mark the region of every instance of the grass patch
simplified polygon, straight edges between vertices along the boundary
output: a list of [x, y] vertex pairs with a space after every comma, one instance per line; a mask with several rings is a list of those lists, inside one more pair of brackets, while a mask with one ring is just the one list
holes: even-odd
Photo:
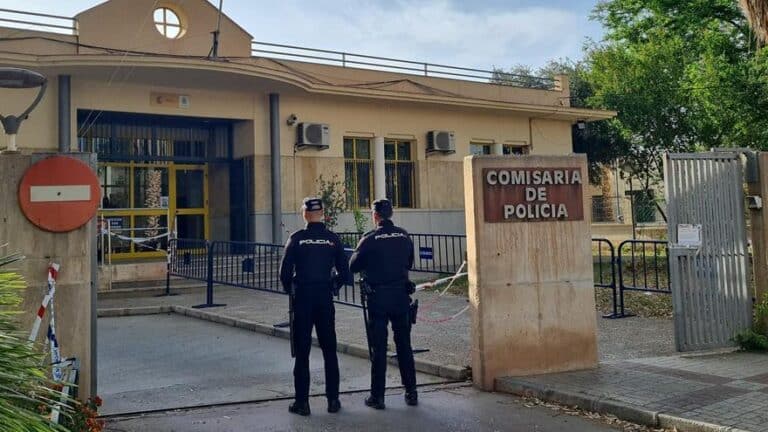
[[[624, 296], [625, 312], [630, 312], [640, 317], [661, 318], [671, 318], [673, 315], [671, 294], [636, 292], [629, 292], [625, 291]], [[613, 312], [613, 294], [611, 289], [595, 288], [596, 307], [602, 313], [607, 314]]]
[[[468, 277], [466, 275], [456, 278], [447, 293], [458, 296], [468, 297]], [[442, 292], [448, 285], [449, 281], [430, 287], [424, 291], [437, 292]]]

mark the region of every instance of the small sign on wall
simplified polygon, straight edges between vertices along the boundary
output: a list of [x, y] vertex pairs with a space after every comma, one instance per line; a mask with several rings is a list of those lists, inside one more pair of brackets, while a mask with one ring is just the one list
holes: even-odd
[[584, 219], [583, 184], [584, 178], [580, 168], [511, 168], [487, 168], [482, 170], [485, 221], [493, 223], [500, 222], [535, 222], [558, 221], [576, 221]]
[[190, 107], [190, 96], [181, 94], [166, 93], [152, 92], [150, 95], [150, 104], [153, 106], [159, 106], [168, 108], [187, 109]]
[[700, 247], [702, 244], [702, 224], [678, 224], [677, 229], [677, 245], [687, 247]]
[[420, 259], [425, 260], [433, 260], [434, 258], [434, 252], [432, 247], [419, 247], [419, 255]]

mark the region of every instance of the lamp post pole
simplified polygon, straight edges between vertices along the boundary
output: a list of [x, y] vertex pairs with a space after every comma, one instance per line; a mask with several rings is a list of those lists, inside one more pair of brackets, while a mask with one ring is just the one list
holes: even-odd
[[19, 115], [10, 115], [4, 116], [0, 114], [0, 122], [9, 138], [7, 149], [2, 153], [18, 153], [16, 142], [16, 136], [20, 127], [22, 122], [27, 119], [29, 115], [40, 102], [44, 94], [47, 87], [47, 78], [39, 73], [25, 69], [4, 67], [6, 68], [0, 68], [0, 88], [9, 89], [21, 89], [40, 88], [36, 97], [29, 107]]

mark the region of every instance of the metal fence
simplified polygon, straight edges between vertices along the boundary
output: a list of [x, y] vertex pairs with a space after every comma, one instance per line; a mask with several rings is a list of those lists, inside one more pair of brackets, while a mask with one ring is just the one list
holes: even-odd
[[[171, 239], [169, 243], [170, 257], [168, 267], [166, 285], [166, 294], [170, 294], [170, 280], [172, 276], [206, 282], [206, 302], [195, 307], [199, 308], [219, 306], [223, 305], [214, 303], [213, 296], [214, 285], [223, 285], [284, 294], [279, 278], [279, 268], [284, 246], [280, 245], [247, 242], [213, 241], [182, 239]], [[356, 285], [349, 284], [342, 287], [333, 302], [357, 307], [361, 307], [360, 287]]]
[[671, 293], [669, 279], [668, 242], [656, 240], [628, 240], [621, 242], [617, 249], [608, 239], [593, 239], [593, 261], [595, 268], [594, 276], [596, 288], [611, 289], [613, 293], [612, 304], [612, 312], [604, 317], [609, 318], [622, 318], [635, 316], [625, 309], [625, 292], [632, 291], [661, 294], [667, 295]]
[[29, 12], [2, 8], [0, 8], [0, 24], [6, 27], [28, 30], [74, 35], [78, 35], [78, 23], [76, 18], [56, 15]]
[[[408, 233], [414, 245], [414, 254], [415, 258], [412, 271], [422, 273], [445, 274], [455, 274], [466, 258], [466, 235], [410, 233]], [[362, 237], [364, 233], [343, 232], [338, 234], [347, 248], [354, 248]]]
[[430, 77], [437, 77], [521, 87], [551, 90], [557, 89], [558, 82], [552, 78], [531, 76], [508, 73], [496, 70], [486, 70], [390, 58], [297, 46], [256, 41], [252, 41], [252, 56], [301, 61], [340, 66], [418, 75]]
[[[283, 293], [279, 277], [279, 268], [284, 246], [263, 243], [182, 239], [171, 239], [169, 243], [169, 259], [166, 284], [166, 293], [170, 293], [170, 276], [207, 282], [206, 302], [198, 307], [213, 307], [213, 285], [224, 285], [277, 293]], [[465, 259], [466, 243], [465, 236], [440, 234], [409, 234], [413, 240], [417, 258], [412, 272], [444, 274], [451, 274], [457, 271]], [[341, 288], [335, 302], [341, 304], [361, 307], [360, 287], [356, 284], [349, 283]], [[362, 236], [362, 233], [339, 233], [349, 254]]]
[[611, 196], [595, 195], [591, 197], [590, 204], [593, 223], [623, 223], [636, 225], [655, 224], [666, 224], [666, 201], [662, 198], [650, 197], [636, 193], [634, 195], [628, 196]]

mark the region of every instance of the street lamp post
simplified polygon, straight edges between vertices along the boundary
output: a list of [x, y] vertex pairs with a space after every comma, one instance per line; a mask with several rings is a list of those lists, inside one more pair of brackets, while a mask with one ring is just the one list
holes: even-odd
[[4, 116], [0, 114], [0, 120], [9, 139], [7, 150], [2, 153], [17, 153], [16, 138], [19, 128], [22, 122], [27, 119], [29, 115], [40, 102], [44, 94], [47, 87], [47, 78], [39, 73], [25, 69], [4, 67], [0, 69], [0, 88], [13, 89], [24, 89], [40, 87], [37, 97], [25, 111], [19, 115], [12, 115]]

